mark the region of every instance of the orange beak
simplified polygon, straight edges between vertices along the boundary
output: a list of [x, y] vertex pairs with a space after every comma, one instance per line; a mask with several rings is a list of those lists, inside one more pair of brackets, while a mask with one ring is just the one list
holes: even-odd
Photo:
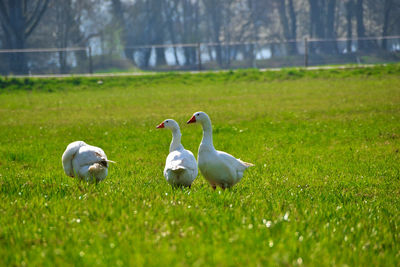
[[191, 123], [195, 123], [196, 121], [195, 115], [193, 115], [191, 119], [187, 122], [187, 124]]
[[157, 128], [164, 128], [165, 126], [164, 127], [164, 122], [163, 122], [156, 127]]

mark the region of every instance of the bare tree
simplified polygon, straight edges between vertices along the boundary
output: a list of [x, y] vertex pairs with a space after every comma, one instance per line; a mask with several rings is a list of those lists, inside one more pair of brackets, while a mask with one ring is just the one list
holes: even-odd
[[[393, 0], [384, 0], [383, 18], [382, 31], [382, 36], [384, 37], [388, 35], [389, 28], [389, 24], [391, 19], [391, 15], [395, 6]], [[387, 49], [387, 39], [383, 39], [382, 42], [382, 49]]]
[[[166, 22], [170, 39], [170, 40], [172, 44], [176, 44], [178, 42], [179, 38], [179, 33], [178, 29], [177, 24], [179, 24], [180, 15], [178, 10], [179, 4], [179, 0], [171, 0], [166, 2], [165, 9]], [[173, 52], [175, 60], [175, 64], [179, 66], [180, 64], [178, 56], [177, 47], [173, 45]]]
[[[35, 29], [46, 10], [48, 6], [49, 0], [36, 1], [22, 0], [0, 0], [0, 15], [1, 25], [5, 33], [5, 47], [12, 49], [24, 49], [25, 47], [26, 41]], [[28, 72], [28, 68], [26, 60], [25, 53], [12, 53], [9, 58], [9, 62], [11, 71], [19, 74]]]
[[[368, 36], [383, 36], [400, 33], [400, 2], [395, 0], [237, 0], [67, 0], [0, 0], [0, 20], [1, 26], [0, 44], [2, 48], [16, 48], [52, 46], [63, 48], [71, 46], [85, 46], [98, 43], [101, 49], [95, 47], [96, 53], [101, 50], [108, 58], [119, 64], [131, 65], [126, 59], [143, 68], [148, 68], [155, 62], [157, 67], [166, 65], [166, 55], [171, 55], [176, 65], [185, 64], [185, 68], [193, 68], [199, 60], [196, 47], [185, 46], [180, 49], [176, 47], [166, 50], [158, 45], [182, 43], [191, 44], [202, 42], [213, 43], [207, 47], [209, 58], [221, 67], [237, 66], [236, 61], [242, 59], [245, 65], [257, 67], [257, 55], [265, 55], [268, 49], [272, 57], [284, 54], [295, 55], [298, 51], [296, 39], [308, 36], [322, 41], [310, 43], [310, 51], [320, 53], [321, 57], [330, 53], [338, 53], [341, 46], [334, 40], [338, 37], [359, 37], [357, 50], [362, 51], [379, 47], [377, 41], [364, 40]], [[84, 51], [74, 52], [74, 61], [64, 52], [59, 52], [56, 59], [53, 54], [28, 55], [30, 59], [22, 53], [10, 54], [5, 61], [9, 63], [12, 73], [23, 73], [46, 64], [56, 66], [60, 72], [68, 72], [73, 68], [69, 63], [78, 61], [79, 66], [87, 64], [87, 55]], [[263, 46], [257, 41], [281, 39], [287, 42]], [[383, 40], [379, 45], [383, 49], [391, 49], [393, 41]], [[349, 39], [346, 45], [347, 51], [352, 52], [352, 43]], [[232, 42], [248, 42], [240, 45], [224, 45]], [[100, 41], [91, 39], [100, 35]]]
[[126, 48], [127, 46], [129, 47], [128, 27], [127, 23], [125, 19], [124, 8], [121, 2], [121, 0], [112, 0], [112, 14], [113, 20], [112, 22], [114, 29], [118, 29], [120, 34], [119, 38], [120, 38], [125, 48], [124, 51], [125, 57], [134, 62], [133, 54], [132, 49]]
[[[291, 30], [291, 36], [290, 36], [294, 41], [297, 37], [297, 18], [293, 3], [293, 0], [288, 0], [289, 14], [290, 19], [291, 23], [290, 22], [291, 26], [290, 32]], [[297, 44], [296, 42], [292, 42], [291, 49], [290, 51], [294, 54], [298, 53], [297, 52]]]
[[348, 0], [346, 3], [346, 28], [347, 36], [346, 49], [347, 53], [351, 53], [352, 51], [352, 39], [351, 41], [352, 35], [352, 20], [353, 14], [354, 4], [353, 0]]
[[[296, 14], [294, 10], [293, 1], [294, 0], [288, 0], [288, 5], [285, 1], [277, 0], [279, 15], [280, 20], [282, 27], [282, 32], [284, 37], [286, 41], [290, 41], [289, 48], [289, 54], [296, 54], [297, 52], [297, 45], [295, 41], [297, 33], [297, 25]], [[289, 9], [289, 16], [286, 8], [287, 6]]]
[[[50, 8], [54, 8], [55, 22], [55, 43], [58, 48], [66, 48], [70, 44], [70, 40], [76, 32], [80, 25], [75, 22], [74, 17], [74, 13], [72, 0], [54, 0], [54, 5]], [[67, 57], [67, 53], [64, 51], [58, 51], [60, 73], [68, 73]]]
[[[357, 37], [360, 38], [364, 38], [365, 36], [364, 14], [364, 9], [363, 0], [356, 0], [356, 4], [354, 6], [355, 10], [354, 8], [356, 18], [357, 26]], [[365, 41], [361, 39], [358, 39], [358, 50], [363, 50], [366, 48]]]
[[335, 28], [335, 22], [336, 0], [309, 0], [310, 10], [310, 36], [315, 37], [321, 39], [330, 39], [330, 41], [322, 43], [318, 47], [311, 47], [314, 51], [318, 50], [324, 53], [333, 53], [337, 52], [336, 43], [332, 40], [336, 37]]
[[326, 52], [329, 53], [337, 53], [338, 51], [335, 40], [333, 41], [336, 37], [335, 26], [335, 18], [336, 4], [336, 0], [327, 0], [327, 5], [326, 10], [327, 8], [326, 21], [325, 38], [329, 39], [329, 40], [326, 46]]
[[222, 27], [222, 17], [223, 5], [222, 1], [216, 0], [203, 0], [204, 2], [205, 7], [205, 11], [208, 17], [210, 24], [209, 22], [211, 36], [212, 36], [212, 40], [215, 44], [216, 56], [217, 61], [220, 66], [222, 66], [223, 61], [222, 54], [222, 50], [220, 36], [221, 31]]
[[[194, 1], [188, 0], [181, 0], [181, 8], [182, 12], [180, 21], [182, 22], [181, 26], [182, 30], [182, 39], [183, 43], [195, 43], [199, 42], [200, 33], [199, 30], [199, 0]], [[196, 63], [196, 49], [193, 47], [184, 47], [185, 65], [192, 65]]]

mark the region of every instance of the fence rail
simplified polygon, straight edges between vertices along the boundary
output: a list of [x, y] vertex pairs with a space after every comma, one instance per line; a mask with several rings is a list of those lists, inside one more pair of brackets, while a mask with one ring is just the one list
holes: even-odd
[[310, 38], [287, 40], [255, 40], [236, 42], [228, 41], [201, 43], [187, 43], [126, 46], [122, 48], [114, 48], [105, 51], [95, 44], [85, 47], [48, 48], [10, 49], [0, 49], [0, 74], [4, 75], [17, 74], [55, 74], [134, 71], [138, 69], [162, 71], [185, 70], [200, 70], [246, 68], [267, 68], [291, 66], [303, 66], [356, 63], [373, 63], [400, 62], [400, 36], [380, 36], [378, 37], [348, 38], [326, 39]]
[[0, 53], [24, 53], [43, 52], [61, 52], [80, 51], [85, 51], [89, 48], [87, 47], [71, 47], [67, 48], [40, 48], [20, 49], [0, 49]]

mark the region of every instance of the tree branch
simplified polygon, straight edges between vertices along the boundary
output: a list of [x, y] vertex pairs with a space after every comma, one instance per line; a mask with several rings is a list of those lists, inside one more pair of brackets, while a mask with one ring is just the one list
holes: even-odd
[[0, 21], [3, 29], [3, 31], [6, 36], [11, 34], [7, 28], [7, 26], [2, 22], [4, 21]]
[[49, 1], [50, 0], [45, 0], [45, 2], [41, 9], [39, 13], [34, 20], [33, 20], [31, 25], [27, 27], [27, 31], [25, 31], [25, 37], [27, 38], [33, 31], [37, 25], [47, 8]]
[[101, 36], [100, 35], [100, 33], [93, 33], [89, 34], [86, 38], [83, 39], [84, 42], [82, 43], [85, 44], [92, 38]]
[[27, 28], [30, 28], [28, 27], [34, 23], [31, 23], [35, 20], [35, 16], [36, 18], [38, 13], [39, 13], [40, 7], [41, 6], [40, 1], [36, 4], [34, 11], [33, 11], [29, 17], [26, 11], [26, 7], [24, 10], [24, 15], [26, 18], [27, 23], [26, 21]]
[[7, 10], [3, 0], [0, 0], [0, 20], [5, 31], [8, 31], [9, 33], [13, 32], [12, 29], [12, 27], [10, 25], [10, 19], [8, 13], [7, 15]]
[[88, 35], [89, 36], [83, 37], [83, 36], [79, 38], [78, 38], [75, 40], [79, 45], [86, 46], [87, 42], [92, 38], [101, 36], [101, 33], [92, 33]]
[[23, 16], [26, 16], [27, 12], [27, 0], [24, 0], [23, 3]]

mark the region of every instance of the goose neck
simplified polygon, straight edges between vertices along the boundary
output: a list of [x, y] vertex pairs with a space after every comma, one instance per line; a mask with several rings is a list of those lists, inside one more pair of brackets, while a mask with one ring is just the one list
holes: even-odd
[[181, 133], [179, 128], [176, 128], [172, 129], [172, 140], [170, 146], [170, 152], [171, 152], [180, 148], [181, 146]]
[[212, 129], [212, 127], [211, 122], [207, 121], [203, 123], [202, 122], [203, 132], [203, 136], [201, 144], [204, 145], [208, 146], [213, 147]]

